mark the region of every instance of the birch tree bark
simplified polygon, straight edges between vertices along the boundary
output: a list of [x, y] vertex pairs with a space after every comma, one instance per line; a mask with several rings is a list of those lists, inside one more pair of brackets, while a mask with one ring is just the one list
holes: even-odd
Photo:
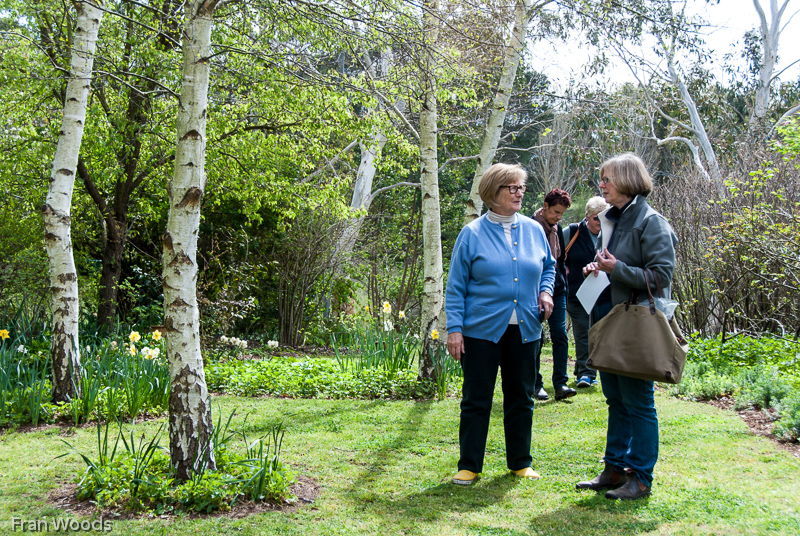
[[52, 302], [52, 335], [50, 352], [53, 371], [52, 402], [65, 402], [78, 393], [81, 362], [78, 327], [79, 313], [78, 283], [72, 248], [70, 209], [78, 160], [83, 134], [90, 83], [99, 29], [102, 17], [101, 2], [97, 0], [73, 1], [77, 14], [77, 18], [73, 41], [70, 73], [66, 88], [61, 129], [53, 162], [50, 183], [45, 203], [42, 209], [45, 229], [45, 247], [48, 259]]
[[439, 319], [443, 304], [443, 277], [439, 191], [438, 180], [438, 123], [436, 91], [437, 87], [435, 70], [436, 64], [435, 49], [438, 39], [439, 21], [436, 15], [438, 8], [438, 0], [432, 0], [425, 3], [423, 29], [426, 45], [421, 81], [423, 93], [419, 132], [420, 137], [421, 181], [422, 204], [421, 209], [423, 241], [423, 288], [421, 308], [421, 334], [423, 342], [419, 373], [420, 378], [435, 378], [435, 370], [429, 349], [433, 338], [438, 336]]
[[509, 41], [505, 50], [503, 68], [495, 97], [493, 101], [489, 119], [485, 129], [482, 143], [467, 205], [465, 211], [464, 226], [479, 217], [482, 209], [482, 201], [478, 193], [479, 184], [483, 175], [493, 162], [502, 131], [517, 70], [525, 44], [525, 37], [533, 12], [533, 0], [516, 0], [515, 18]]
[[212, 16], [219, 0], [190, 0], [185, 7], [185, 24], [183, 37], [183, 66], [182, 85], [177, 118], [177, 139], [174, 176], [168, 187], [170, 207], [167, 228], [163, 238], [163, 279], [166, 346], [171, 374], [171, 390], [169, 404], [170, 456], [179, 480], [186, 481], [200, 464], [212, 470], [216, 467], [211, 440], [213, 424], [201, 353], [199, 330], [199, 313], [196, 295], [198, 269], [197, 250], [201, 202], [206, 184], [205, 164], [207, 104], [208, 100], [210, 44]]

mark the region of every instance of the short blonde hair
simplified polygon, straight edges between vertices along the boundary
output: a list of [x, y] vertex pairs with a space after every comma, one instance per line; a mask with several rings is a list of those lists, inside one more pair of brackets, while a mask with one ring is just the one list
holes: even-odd
[[602, 196], [594, 196], [588, 200], [585, 207], [585, 211], [586, 215], [595, 215], [600, 213], [609, 208], [610, 206], [604, 199]]
[[609, 171], [613, 176], [610, 181], [619, 193], [623, 195], [631, 198], [637, 195], [642, 195], [646, 196], [652, 192], [653, 186], [652, 180], [642, 159], [633, 153], [625, 153], [607, 160], [600, 166], [600, 175], [601, 179], [605, 176], [605, 172]]
[[498, 163], [493, 165], [486, 171], [481, 179], [478, 192], [481, 199], [490, 209], [496, 207], [496, 200], [500, 187], [518, 181], [524, 185], [527, 179], [527, 172], [519, 165], [515, 165]]

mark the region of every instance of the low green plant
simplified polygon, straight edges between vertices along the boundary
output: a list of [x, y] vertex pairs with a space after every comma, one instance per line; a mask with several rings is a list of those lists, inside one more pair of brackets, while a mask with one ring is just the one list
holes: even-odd
[[[73, 453], [77, 453], [86, 465], [78, 485], [78, 497], [82, 500], [91, 499], [101, 507], [123, 506], [134, 511], [152, 511], [160, 514], [175, 511], [208, 513], [217, 510], [226, 510], [240, 497], [246, 496], [254, 501], [287, 499], [291, 495], [289, 489], [294, 479], [281, 462], [280, 453], [285, 431], [282, 424], [277, 425], [253, 442], [249, 442], [245, 432], [230, 429], [234, 411], [225, 419], [219, 409], [216, 427], [210, 442], [214, 447], [216, 469], [211, 470], [209, 464], [202, 465], [187, 482], [177, 482], [166, 449], [160, 446], [160, 438], [164, 428], [162, 423], [149, 440], [144, 432], [139, 438], [136, 423], [131, 423], [129, 430], [125, 431], [122, 423], [107, 421], [96, 426], [97, 452], [94, 456], [82, 453], [66, 441], [61, 440], [71, 450], [57, 458]], [[244, 442], [244, 454], [231, 453], [232, 441], [238, 435]], [[115, 440], [111, 430], [117, 427]]]
[[243, 479], [242, 492], [248, 495], [252, 501], [257, 501], [271, 499], [277, 499], [287, 496], [290, 480], [280, 461], [280, 453], [285, 431], [282, 422], [270, 428], [272, 429], [251, 443], [244, 432], [239, 432], [246, 446], [247, 459], [237, 462], [248, 469], [249, 478]]
[[780, 417], [774, 428], [774, 433], [783, 439], [797, 441], [800, 437], [800, 391], [795, 390], [775, 404], [775, 408]]
[[447, 388], [450, 383], [460, 380], [463, 376], [463, 371], [460, 364], [451, 357], [447, 351], [446, 344], [437, 339], [432, 341], [428, 348], [434, 367], [437, 397], [441, 400], [447, 397]]
[[775, 367], [753, 367], [744, 370], [740, 376], [741, 389], [735, 394], [735, 405], [737, 409], [748, 408], [769, 408], [787, 396], [791, 390], [791, 385], [778, 371]]

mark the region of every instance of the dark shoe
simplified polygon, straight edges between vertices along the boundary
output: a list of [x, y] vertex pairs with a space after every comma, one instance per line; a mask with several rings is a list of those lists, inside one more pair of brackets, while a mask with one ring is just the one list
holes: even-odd
[[544, 389], [545, 388], [540, 388], [534, 395], [535, 400], [545, 401], [549, 399], [549, 397], [547, 393]]
[[651, 494], [651, 488], [641, 483], [636, 474], [630, 472], [627, 482], [623, 485], [613, 490], [606, 492], [605, 496], [607, 499], [618, 500], [634, 500]]
[[626, 473], [620, 473], [614, 470], [607, 462], [603, 471], [597, 477], [590, 481], [581, 481], [576, 484], [576, 488], [580, 490], [590, 490], [597, 491], [609, 488], [617, 488], [627, 483], [628, 477]]
[[554, 394], [556, 400], [561, 400], [577, 395], [577, 390], [570, 388], [565, 385], [555, 388], [555, 396]]

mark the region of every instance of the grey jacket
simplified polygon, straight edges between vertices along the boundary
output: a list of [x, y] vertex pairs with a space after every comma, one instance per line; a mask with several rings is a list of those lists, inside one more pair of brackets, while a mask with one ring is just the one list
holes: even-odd
[[[605, 248], [614, 236], [609, 251], [616, 257], [617, 261], [610, 276], [611, 300], [614, 305], [621, 303], [629, 299], [632, 289], [640, 290], [640, 299], [646, 296], [646, 285], [642, 269], [644, 267], [654, 269], [658, 276], [666, 299], [671, 296], [671, 284], [675, 263], [675, 247], [678, 241], [670, 225], [664, 217], [648, 205], [644, 196], [639, 195], [627, 206], [621, 215], [618, 224], [610, 220], [605, 216], [612, 208], [600, 213], [601, 230], [600, 241]], [[656, 293], [655, 282], [651, 281], [651, 287], [655, 297]]]

